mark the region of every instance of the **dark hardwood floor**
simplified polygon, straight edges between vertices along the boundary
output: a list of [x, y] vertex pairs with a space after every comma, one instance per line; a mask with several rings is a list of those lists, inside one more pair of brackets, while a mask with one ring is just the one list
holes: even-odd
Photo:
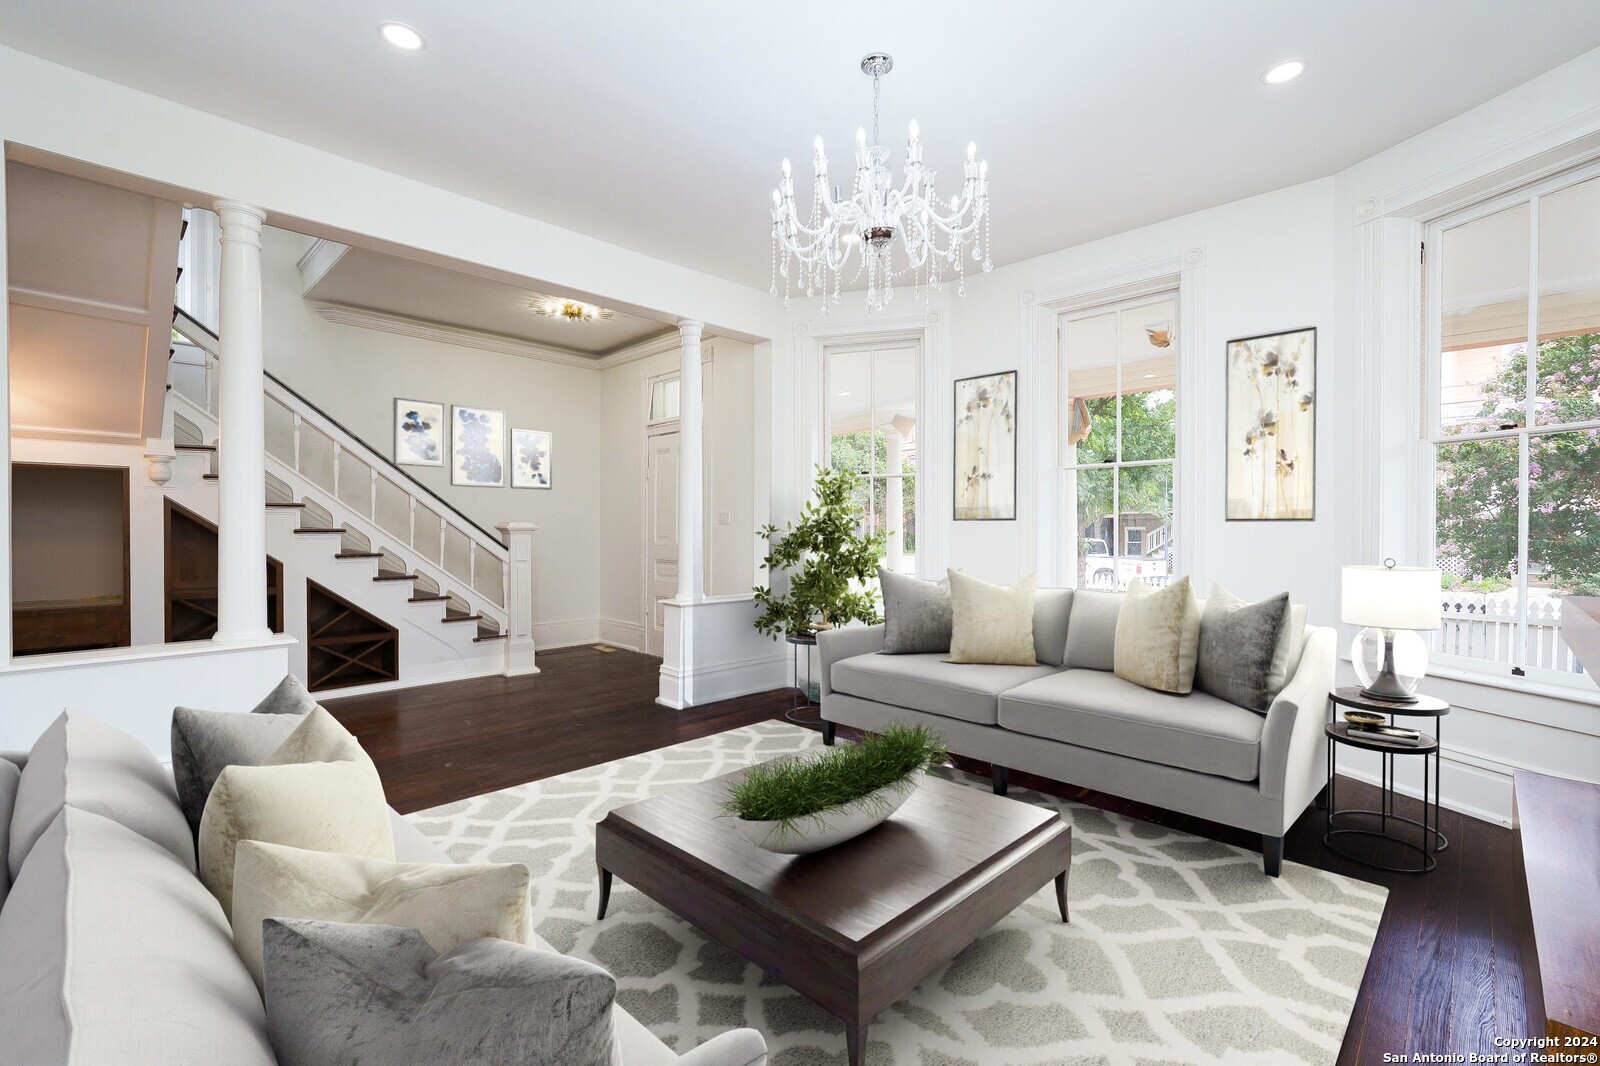
[[[541, 653], [537, 677], [489, 678], [322, 701], [360, 740], [377, 764], [391, 803], [404, 813], [763, 721], [782, 718], [791, 701], [791, 690], [749, 696], [679, 712], [654, 704], [659, 660], [623, 651], [603, 653], [586, 646]], [[1519, 843], [1513, 831], [1444, 810], [1441, 827], [1451, 842], [1434, 872], [1424, 875], [1383, 874], [1334, 855], [1322, 843], [1323, 813], [1312, 807], [1286, 837], [1285, 859], [1384, 885], [1391, 894], [1338, 1062], [1349, 1066], [1382, 1063], [1386, 1054], [1495, 1052], [1494, 1038], [1543, 1034], [1542, 1005], [1525, 980], [1524, 962], [1533, 960], [1531, 921]], [[1243, 847], [1259, 848], [1255, 836], [1213, 823], [1025, 774], [1012, 774], [1013, 783]], [[1376, 788], [1341, 777], [1338, 805], [1377, 807]], [[988, 765], [960, 758], [961, 767], [987, 776]], [[1400, 798], [1399, 813], [1420, 818], [1415, 802]]]

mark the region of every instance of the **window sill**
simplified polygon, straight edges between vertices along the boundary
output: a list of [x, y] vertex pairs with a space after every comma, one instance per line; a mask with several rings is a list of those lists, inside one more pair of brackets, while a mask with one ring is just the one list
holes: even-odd
[[1600, 707], [1600, 689], [1561, 685], [1526, 678], [1483, 673], [1450, 665], [1433, 663], [1429, 665], [1427, 676], [1444, 678], [1462, 683], [1494, 688], [1521, 694]]

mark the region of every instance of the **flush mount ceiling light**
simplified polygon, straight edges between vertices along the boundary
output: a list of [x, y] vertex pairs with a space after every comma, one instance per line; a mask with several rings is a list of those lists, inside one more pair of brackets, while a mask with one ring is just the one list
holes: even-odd
[[1306, 62], [1296, 59], [1282, 62], [1275, 65], [1269, 69], [1260, 77], [1264, 83], [1271, 85], [1283, 84], [1300, 76], [1306, 68]]
[[380, 33], [385, 40], [396, 48], [406, 51], [417, 51], [422, 49], [425, 44], [424, 38], [417, 30], [404, 24], [396, 22], [387, 22], [380, 25]]
[[569, 298], [545, 296], [540, 296], [531, 302], [530, 307], [537, 314], [543, 317], [569, 322], [579, 323], [610, 319], [614, 313], [610, 310], [583, 303]]
[[[790, 160], [783, 160], [781, 179], [771, 201], [772, 293], [776, 295], [782, 277], [786, 302], [793, 285], [822, 298], [824, 315], [829, 302], [841, 302], [841, 286], [865, 275], [867, 308], [878, 311], [893, 298], [895, 284], [904, 278], [924, 290], [939, 288], [943, 269], [952, 266], [963, 288], [967, 260], [990, 271], [987, 162], [978, 160], [974, 143], [967, 146], [960, 191], [943, 202], [935, 192], [935, 171], [923, 167], [923, 146], [916, 121], [909, 123], [903, 182], [897, 187], [888, 165], [891, 153], [879, 140], [879, 96], [881, 79], [893, 68], [893, 59], [885, 53], [871, 53], [859, 65], [873, 84], [873, 124], [871, 142], [864, 127], [856, 130], [852, 190], [846, 198], [828, 180], [828, 162], [820, 135], [814, 142], [812, 203], [805, 218], [797, 210]], [[894, 251], [897, 244], [902, 250], [897, 262]]]

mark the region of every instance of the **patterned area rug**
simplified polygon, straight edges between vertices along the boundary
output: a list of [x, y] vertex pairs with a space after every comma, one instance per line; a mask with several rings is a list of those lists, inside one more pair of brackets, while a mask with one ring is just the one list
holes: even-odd
[[[869, 1066], [1003, 1066], [1332, 1063], [1337, 1055], [1386, 899], [1383, 888], [1285, 861], [1281, 879], [1265, 878], [1254, 853], [1027, 790], [1012, 789], [1013, 798], [1060, 810], [1075, 826], [1070, 925], [1060, 924], [1050, 885], [872, 1023], [868, 1045]], [[458, 862], [528, 862], [536, 877], [534, 908], [541, 934], [558, 948], [606, 966], [619, 980], [619, 1002], [671, 1046], [688, 1049], [731, 1027], [752, 1026], [768, 1036], [772, 1066], [832, 1066], [845, 1062], [843, 1030], [829, 1015], [618, 880], [606, 921], [597, 925], [593, 825], [610, 809], [682, 782], [699, 781], [756, 762], [820, 745], [816, 732], [776, 722], [740, 729], [421, 812], [411, 820]], [[946, 775], [980, 789], [989, 782], [951, 770]]]

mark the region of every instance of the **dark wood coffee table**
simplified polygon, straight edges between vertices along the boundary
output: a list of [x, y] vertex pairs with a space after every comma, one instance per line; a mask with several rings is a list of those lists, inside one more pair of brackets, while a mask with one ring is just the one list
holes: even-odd
[[844, 1021], [850, 1066], [861, 1066], [869, 1022], [1054, 878], [1061, 920], [1069, 920], [1066, 894], [1071, 852], [1071, 827], [1054, 812], [929, 776], [890, 820], [856, 839], [810, 856], [780, 856], [750, 845], [720, 808], [726, 788], [740, 773], [677, 788], [612, 811], [596, 827], [596, 856], [600, 879], [599, 918], [605, 918], [613, 876], [620, 878]]

